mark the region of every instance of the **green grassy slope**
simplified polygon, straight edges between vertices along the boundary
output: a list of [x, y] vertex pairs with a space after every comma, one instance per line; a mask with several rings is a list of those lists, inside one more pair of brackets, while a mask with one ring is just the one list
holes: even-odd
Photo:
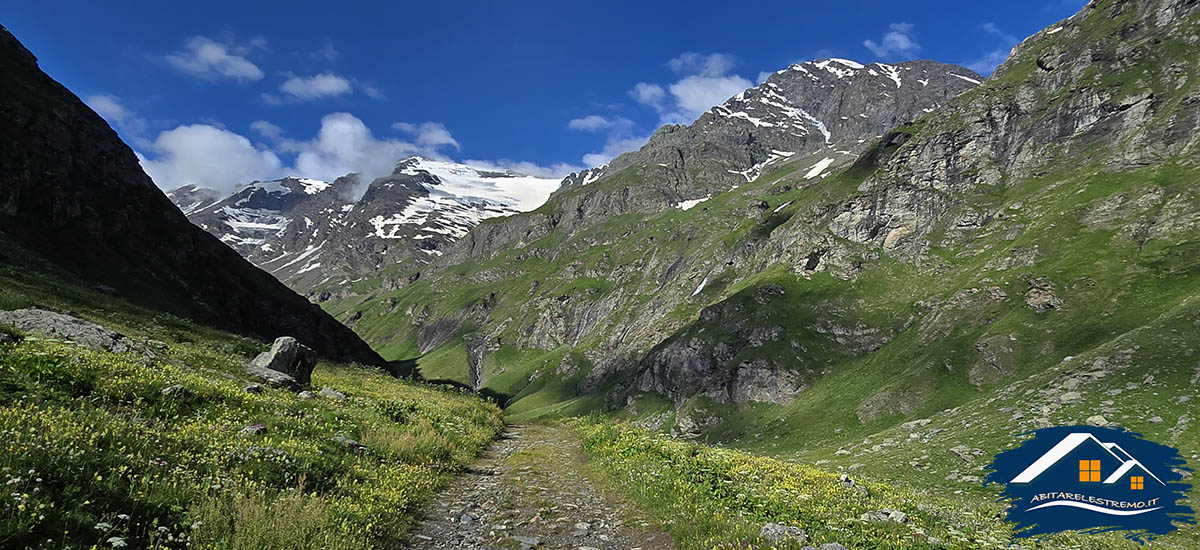
[[[72, 312], [154, 347], [155, 358], [94, 351], [28, 334], [21, 342], [0, 344], [0, 473], [8, 495], [0, 515], [0, 546], [7, 548], [180, 548], [274, 549], [321, 548], [356, 549], [397, 547], [422, 504], [500, 430], [499, 409], [471, 394], [397, 379], [375, 368], [321, 362], [312, 376], [315, 389], [327, 386], [349, 396], [345, 401], [317, 396], [306, 399], [284, 390], [244, 391], [243, 363], [264, 347], [261, 343], [131, 305], [119, 299], [76, 285], [71, 278], [5, 247], [6, 258], [23, 257], [29, 262], [0, 266], [0, 309], [34, 306]], [[333, 439], [336, 435], [358, 440], [370, 450], [359, 454]], [[242, 428], [262, 423], [265, 433], [245, 434]]]

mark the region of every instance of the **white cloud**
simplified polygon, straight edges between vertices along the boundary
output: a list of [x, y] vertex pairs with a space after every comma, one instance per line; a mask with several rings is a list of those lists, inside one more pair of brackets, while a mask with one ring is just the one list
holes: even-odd
[[262, 120], [251, 122], [250, 129], [264, 138], [277, 139], [281, 137], [283, 133], [282, 128], [270, 122]]
[[236, 185], [259, 179], [268, 179], [281, 176], [283, 171], [280, 159], [272, 152], [257, 148], [246, 138], [230, 131], [205, 124], [184, 125], [162, 133], [146, 148], [157, 156], [151, 160], [139, 154], [144, 169], [162, 189], [170, 189], [189, 184], [231, 192]]
[[616, 156], [621, 153], [638, 149], [646, 142], [649, 136], [633, 136], [636, 125], [633, 121], [624, 117], [607, 117], [599, 115], [589, 115], [589, 116], [573, 119], [568, 124], [569, 129], [586, 132], [606, 132], [606, 139], [602, 150], [585, 154], [582, 159], [585, 166], [592, 167], [606, 163]]
[[532, 176], [550, 178], [562, 178], [569, 174], [583, 169], [583, 167], [566, 163], [558, 163], [548, 166], [544, 166], [526, 161], [515, 161], [508, 159], [500, 159], [492, 161], [469, 159], [461, 163], [480, 169], [498, 171], [510, 171]]
[[724, 76], [718, 77], [693, 75], [685, 78], [671, 85], [669, 89], [678, 106], [678, 114], [683, 115], [683, 119], [689, 122], [693, 121], [701, 114], [716, 105], [721, 104], [734, 95], [754, 85], [750, 81], [739, 76]]
[[665, 90], [660, 85], [641, 82], [639, 82], [628, 92], [637, 102], [654, 107], [659, 107], [666, 94]]
[[920, 46], [915, 40], [912, 33], [914, 26], [909, 23], [898, 22], [889, 25], [890, 30], [884, 34], [878, 43], [872, 40], [865, 40], [862, 44], [877, 56], [883, 58], [910, 57], [914, 55], [920, 50]]
[[164, 56], [167, 63], [181, 72], [207, 80], [216, 80], [227, 78], [241, 81], [246, 80], [261, 80], [265, 75], [258, 66], [244, 57], [250, 48], [264, 46], [262, 39], [256, 39], [250, 46], [242, 47], [220, 42], [201, 36], [196, 36], [187, 40], [183, 50]]
[[[689, 124], [712, 107], [723, 103], [735, 94], [754, 85], [750, 80], [735, 74], [729, 74], [735, 64], [733, 56], [721, 53], [703, 54], [688, 52], [667, 62], [667, 66], [683, 77], [665, 88], [661, 85], [643, 82], [638, 83], [628, 92], [637, 102], [654, 108], [659, 114], [661, 124]], [[622, 136], [622, 140], [609, 140], [613, 143], [623, 142], [630, 136]]]
[[589, 115], [589, 116], [573, 119], [568, 122], [568, 128], [572, 130], [588, 132], [596, 132], [604, 130], [624, 130], [633, 127], [633, 122], [625, 117], [606, 117], [599, 115]]
[[352, 86], [349, 80], [333, 73], [329, 72], [307, 77], [291, 76], [280, 86], [279, 90], [299, 100], [306, 100], [337, 96], [351, 92]]
[[322, 118], [320, 130], [311, 141], [300, 141], [288, 140], [280, 146], [283, 150], [296, 153], [295, 172], [308, 177], [329, 180], [351, 173], [358, 173], [360, 186], [365, 191], [365, 186], [375, 179], [392, 173], [396, 161], [406, 156], [419, 153], [445, 158], [434, 151], [421, 151], [417, 145], [401, 140], [377, 139], [361, 120], [348, 113], [332, 113]]
[[703, 54], [692, 52], [685, 52], [678, 57], [668, 61], [667, 66], [677, 73], [688, 75], [696, 75], [706, 77], [718, 77], [727, 74], [736, 63], [732, 55], [719, 53]]
[[650, 136], [642, 136], [620, 137], [611, 135], [601, 151], [589, 153], [583, 156], [584, 165], [590, 167], [594, 167], [608, 162], [620, 154], [625, 152], [634, 151], [642, 147], [648, 140]]
[[[347, 200], [356, 200], [362, 196], [370, 182], [392, 173], [398, 160], [414, 155], [440, 160], [452, 160], [440, 151], [447, 147], [459, 148], [459, 144], [443, 124], [434, 122], [393, 124], [394, 128], [414, 135], [414, 141], [376, 137], [361, 119], [345, 112], [329, 114], [322, 118], [319, 130], [311, 140], [285, 139], [282, 129], [270, 122], [259, 120], [250, 124], [251, 131], [271, 139], [273, 146], [255, 145], [245, 137], [210, 124], [193, 124], [163, 132], [138, 155], [143, 167], [161, 188], [170, 190], [189, 183], [230, 193], [236, 185], [256, 180], [270, 180], [290, 174], [330, 181], [352, 173], [358, 175], [357, 184], [346, 189]], [[464, 164], [495, 170], [510, 170], [534, 176], [561, 177], [582, 168], [566, 163], [543, 166], [528, 162], [501, 159], [496, 161], [468, 160]], [[295, 155], [290, 167], [280, 158], [286, 155]]]
[[396, 122], [391, 126], [395, 129], [413, 135], [416, 139], [416, 143], [420, 146], [435, 149], [442, 146], [451, 146], [461, 151], [460, 144], [443, 124], [434, 122], [426, 122], [419, 124], [415, 124], [404, 122]]
[[374, 86], [368, 85], [364, 85], [362, 88], [362, 92], [371, 99], [380, 100], [384, 99], [385, 97], [384, 93], [381, 90]]
[[768, 78], [776, 73], [773, 71], [764, 71], [759, 73], [755, 81], [757, 84], [761, 84], [767, 81]]
[[84, 99], [85, 103], [111, 124], [119, 129], [132, 139], [140, 139], [147, 127], [146, 121], [138, 116], [124, 105], [119, 98], [111, 94], [100, 93], [88, 96]]

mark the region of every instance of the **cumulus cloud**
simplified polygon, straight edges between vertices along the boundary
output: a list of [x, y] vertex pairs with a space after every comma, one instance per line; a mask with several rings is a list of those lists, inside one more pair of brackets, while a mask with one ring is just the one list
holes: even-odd
[[508, 159], [500, 159], [492, 161], [469, 159], [461, 162], [478, 169], [497, 171], [511, 171], [526, 175], [547, 178], [562, 178], [569, 174], [583, 169], [583, 167], [566, 163], [558, 163], [546, 166], [526, 161], [516, 161]]
[[259, 120], [251, 123], [249, 127], [253, 131], [264, 138], [277, 139], [281, 137], [284, 131], [278, 126], [265, 120]]
[[639, 103], [658, 108], [662, 103], [666, 94], [665, 90], [660, 85], [643, 82], [639, 82], [628, 93]]
[[897, 22], [889, 25], [890, 30], [883, 35], [879, 42], [872, 40], [864, 40], [863, 45], [880, 58], [912, 57], [922, 48], [916, 41], [912, 33], [914, 27], [911, 23]]
[[415, 137], [417, 145], [427, 148], [434, 149], [444, 146], [449, 146], [461, 151], [461, 145], [443, 124], [434, 122], [426, 122], [418, 124], [403, 122], [397, 122], [392, 125], [393, 129], [399, 130]]
[[422, 152], [429, 156], [435, 156], [436, 151], [422, 151], [415, 144], [400, 140], [376, 138], [367, 126], [359, 119], [348, 113], [333, 113], [323, 117], [317, 134], [312, 140], [304, 141], [288, 140], [280, 146], [284, 151], [296, 153], [295, 172], [308, 177], [330, 180], [351, 173], [356, 173], [362, 189], [376, 178], [391, 174], [398, 159]]
[[138, 116], [131, 110], [125, 106], [117, 96], [105, 93], [97, 93], [84, 98], [85, 103], [109, 123], [119, 129], [129, 138], [140, 139], [147, 128], [146, 121]]
[[673, 114], [682, 115], [681, 120], [688, 122], [694, 121], [699, 115], [716, 105], [723, 103], [729, 98], [754, 85], [748, 80], [739, 76], [702, 76], [692, 75], [671, 85], [669, 89], [678, 106], [678, 112]]
[[371, 85], [363, 85], [362, 88], [362, 92], [371, 99], [380, 100], [384, 99], [385, 97], [384, 93], [376, 87]]
[[603, 132], [607, 135], [602, 150], [585, 154], [582, 159], [585, 166], [592, 167], [606, 163], [621, 153], [638, 149], [647, 142], [648, 136], [635, 135], [636, 124], [628, 118], [622, 117], [607, 117], [596, 114], [570, 120], [567, 127], [573, 130], [585, 132]]
[[337, 96], [352, 92], [351, 82], [347, 79], [331, 72], [327, 72], [308, 77], [291, 76], [280, 86], [279, 90], [299, 100], [306, 100]]
[[628, 92], [637, 101], [658, 111], [661, 124], [689, 124], [710, 108], [720, 104], [739, 92], [754, 85], [750, 80], [735, 74], [729, 74], [735, 64], [733, 56], [721, 53], [703, 54], [688, 52], [670, 60], [666, 64], [671, 70], [681, 75], [680, 79], [664, 88], [662, 85], [641, 82]]
[[268, 179], [282, 176], [282, 162], [273, 152], [257, 148], [246, 138], [233, 132], [207, 124], [184, 125], [162, 133], [146, 148], [156, 156], [152, 159], [139, 155], [144, 169], [162, 189], [170, 189], [189, 184], [231, 192], [236, 185], [259, 179]]
[[631, 128], [634, 125], [632, 121], [624, 117], [606, 117], [599, 115], [589, 115], [589, 116], [573, 119], [568, 122], [568, 128], [576, 131], [593, 132], [608, 130], [618, 130]]
[[701, 54], [694, 52], [686, 52], [668, 61], [667, 66], [677, 73], [687, 75], [696, 75], [704, 77], [719, 77], [728, 73], [736, 63], [733, 56], [721, 53]]
[[244, 56], [254, 47], [260, 47], [265, 43], [259, 38], [248, 46], [241, 46], [220, 42], [201, 36], [197, 36], [187, 39], [183, 50], [166, 55], [164, 59], [172, 67], [186, 74], [206, 80], [232, 79], [242, 81], [253, 81], [262, 79], [265, 75], [260, 68]]
[[[250, 130], [271, 140], [272, 146], [255, 145], [247, 138], [211, 124], [192, 124], [163, 132], [138, 155], [144, 168], [161, 188], [168, 190], [191, 183], [229, 193], [238, 185], [257, 180], [275, 179], [289, 174], [331, 181], [349, 174], [356, 174], [357, 183], [346, 190], [347, 200], [358, 200], [374, 179], [392, 174], [397, 160], [414, 155], [440, 160], [452, 160], [442, 153], [443, 149], [461, 147], [442, 123], [395, 123], [393, 127], [412, 136], [412, 141], [376, 136], [363, 121], [349, 113], [331, 113], [323, 117], [315, 137], [306, 140], [288, 139], [277, 125], [261, 120], [250, 123]], [[503, 159], [495, 161], [469, 160], [462, 162], [478, 167], [497, 170], [511, 170], [534, 176], [560, 177], [582, 168], [565, 163], [543, 166], [527, 162]], [[294, 158], [290, 164], [283, 159]]]
[[620, 154], [625, 152], [634, 151], [642, 147], [648, 140], [650, 136], [633, 136], [621, 137], [618, 135], [610, 135], [606, 141], [604, 147], [599, 151], [586, 154], [583, 157], [584, 166], [593, 167], [607, 163]]

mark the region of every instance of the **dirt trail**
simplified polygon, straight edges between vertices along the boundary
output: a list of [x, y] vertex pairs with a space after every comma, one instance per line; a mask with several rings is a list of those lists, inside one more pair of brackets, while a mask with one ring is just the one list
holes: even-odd
[[409, 547], [415, 550], [447, 549], [654, 550], [674, 548], [671, 537], [653, 524], [649, 516], [625, 499], [593, 483], [579, 441], [567, 428], [547, 425], [513, 426], [469, 469], [426, 508], [424, 519], [408, 537]]

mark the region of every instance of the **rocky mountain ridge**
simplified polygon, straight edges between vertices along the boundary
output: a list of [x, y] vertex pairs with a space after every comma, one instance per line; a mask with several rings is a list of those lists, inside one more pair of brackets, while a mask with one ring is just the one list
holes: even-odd
[[[482, 257], [513, 244], [524, 244], [560, 226], [568, 230], [627, 213], [651, 213], [696, 204], [759, 178], [764, 172], [792, 163], [801, 164], [809, 177], [821, 177], [852, 161], [884, 132], [934, 110], [952, 98], [978, 85], [983, 77], [963, 67], [929, 61], [865, 65], [845, 59], [821, 59], [790, 66], [771, 75], [764, 83], [743, 91], [705, 113], [691, 125], [663, 125], [640, 150], [620, 155], [606, 165], [569, 175], [557, 195], [556, 209], [542, 216], [521, 216], [480, 227], [449, 252], [448, 265], [472, 257]], [[588, 184], [618, 186], [620, 191], [590, 189]]]
[[[1102, 352], [1112, 339], [1172, 312], [1189, 311], [1194, 262], [1183, 259], [1199, 240], [1195, 158], [1200, 37], [1196, 2], [1185, 0], [1142, 2], [1092, 1], [1077, 15], [1028, 38], [988, 81], [887, 130], [840, 163], [822, 166], [828, 149], [765, 165], [761, 176], [731, 185], [732, 168], [708, 170], [713, 196], [676, 193], [684, 181], [662, 178], [667, 166], [611, 163], [601, 178], [562, 190], [537, 212], [482, 223], [410, 283], [391, 291], [368, 279], [328, 306], [337, 316], [359, 318], [358, 332], [398, 356], [417, 357], [421, 371], [509, 395], [512, 414], [552, 414], [617, 407], [640, 414], [666, 414], [680, 432], [737, 435], [738, 428], [769, 409], [791, 428], [820, 439], [813, 426], [869, 426], [953, 407], [963, 399], [1071, 358]], [[700, 119], [760, 128], [736, 112], [773, 124], [783, 122], [724, 107]], [[638, 155], [650, 160], [679, 128], [664, 128]], [[825, 142], [824, 134], [808, 126], [804, 139]], [[1151, 287], [1162, 291], [1153, 298], [1131, 296]], [[398, 271], [387, 278], [413, 277], [417, 272]], [[738, 172], [756, 166], [747, 157]]]
[[295, 177], [243, 185], [224, 198], [212, 190], [186, 186], [171, 191], [168, 196], [199, 226], [222, 240], [245, 258], [316, 301], [329, 298], [313, 291], [314, 287], [331, 282], [339, 287], [384, 267], [399, 264], [420, 266], [443, 254], [444, 249], [484, 219], [535, 209], [560, 181], [503, 171], [483, 170], [464, 165], [416, 157], [399, 160], [393, 174], [372, 181], [360, 198], [354, 196], [358, 178], [351, 174], [331, 182]]
[[350, 330], [215, 239], [190, 223], [143, 172], [135, 155], [103, 120], [72, 93], [41, 71], [34, 56], [6, 29], [0, 28], [0, 70], [6, 75], [0, 82], [0, 129], [6, 137], [0, 145], [0, 245], [6, 267], [24, 266], [25, 274], [54, 269], [69, 273], [82, 285], [121, 295], [141, 306], [196, 320], [200, 323], [264, 339], [292, 334], [327, 358], [382, 365], [384, 361]]

